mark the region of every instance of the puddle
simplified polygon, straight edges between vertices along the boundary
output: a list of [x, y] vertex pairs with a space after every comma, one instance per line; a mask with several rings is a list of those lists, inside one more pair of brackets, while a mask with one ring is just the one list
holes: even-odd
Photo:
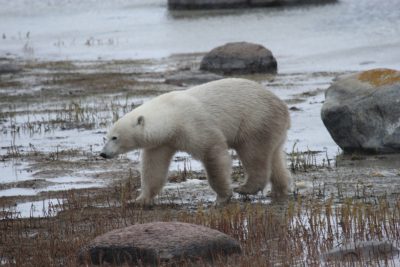
[[27, 162], [22, 161], [13, 161], [9, 162], [0, 162], [0, 184], [3, 183], [9, 183], [13, 182], [24, 181], [33, 179], [31, 171], [29, 171]]
[[0, 191], [0, 197], [21, 196], [33, 196], [38, 194], [38, 191], [34, 189], [26, 188], [9, 188], [11, 189], [1, 190]]
[[57, 184], [53, 184], [49, 186], [41, 188], [36, 189], [28, 188], [11, 188], [3, 190], [0, 190], [0, 197], [21, 196], [33, 196], [37, 195], [42, 192], [61, 191], [69, 190], [74, 189], [81, 189], [94, 188], [103, 187], [107, 185], [105, 182], [96, 181], [80, 182], [74, 182], [73, 178], [68, 179], [70, 180], [65, 180], [65, 182], [61, 182]]
[[[60, 191], [64, 191], [74, 189], [80, 189], [95, 188], [102, 187], [106, 186], [106, 183], [102, 182], [90, 182], [86, 183], [62, 183], [53, 185], [45, 188], [39, 191], [41, 192]], [[0, 193], [1, 195], [1, 191]]]
[[[64, 204], [62, 199], [44, 199], [46, 200], [19, 203], [15, 206], [11, 207], [6, 210], [5, 216], [1, 217], [0, 215], [0, 220], [8, 218], [21, 218], [44, 217], [51, 217], [56, 216], [61, 209], [60, 205]], [[3, 212], [4, 214], [4, 209]]]

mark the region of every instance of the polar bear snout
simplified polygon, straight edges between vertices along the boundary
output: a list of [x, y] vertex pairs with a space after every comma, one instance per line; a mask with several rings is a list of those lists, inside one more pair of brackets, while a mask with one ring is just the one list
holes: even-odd
[[101, 152], [100, 151], [100, 156], [107, 159], [113, 158], [120, 153], [117, 152], [118, 150], [115, 144], [111, 141], [112, 142], [108, 141], [104, 146]]

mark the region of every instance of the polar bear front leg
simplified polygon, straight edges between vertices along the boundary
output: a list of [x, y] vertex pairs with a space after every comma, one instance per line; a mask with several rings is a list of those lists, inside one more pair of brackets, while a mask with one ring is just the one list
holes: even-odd
[[141, 192], [139, 196], [135, 201], [136, 204], [143, 205], [151, 205], [155, 196], [159, 193], [166, 181], [167, 174], [171, 159], [175, 152], [174, 150], [166, 146], [147, 149], [143, 149], [142, 154], [141, 179]]
[[221, 204], [225, 203], [229, 201], [232, 195], [231, 183], [230, 178], [232, 167], [231, 158], [228, 152], [228, 147], [224, 144], [217, 144], [212, 147], [208, 149], [205, 156], [203, 160], [204, 165], [206, 170], [209, 183], [212, 188], [217, 194], [217, 204]]

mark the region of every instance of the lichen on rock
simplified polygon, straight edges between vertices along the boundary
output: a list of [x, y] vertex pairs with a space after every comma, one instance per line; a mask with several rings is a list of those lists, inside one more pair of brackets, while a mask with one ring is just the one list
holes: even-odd
[[399, 83], [400, 81], [400, 72], [392, 69], [371, 69], [373, 70], [368, 70], [360, 73], [359, 75], [358, 73], [358, 79], [363, 82], [367, 82], [376, 87], [388, 85], [391, 85], [395, 83]]

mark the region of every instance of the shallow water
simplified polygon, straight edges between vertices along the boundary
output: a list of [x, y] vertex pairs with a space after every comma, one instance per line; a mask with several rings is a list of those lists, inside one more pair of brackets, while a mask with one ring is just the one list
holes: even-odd
[[19, 162], [8, 162], [0, 163], [1, 175], [0, 183], [9, 183], [13, 182], [24, 181], [33, 179], [32, 174], [28, 171], [28, 167], [29, 165], [25, 162], [21, 161], [17, 161]]
[[42, 217], [49, 217], [57, 215], [58, 211], [61, 210], [60, 204], [61, 205], [63, 204], [63, 200], [57, 199], [47, 199], [39, 201], [34, 201], [19, 203], [15, 206], [11, 207], [8, 210], [7, 208], [8, 216], [4, 218], [21, 218]]
[[277, 58], [280, 71], [354, 70], [376, 67], [386, 67], [399, 68], [400, 52], [398, 48], [400, 44], [400, 2], [396, 0], [341, 0], [336, 4], [303, 7], [200, 11], [169, 11], [165, 0], [120, 0], [109, 2], [90, 0], [83, 1], [75, 0], [45, 0], [37, 1], [15, 0], [0, 0], [0, 55], [11, 54], [26, 58], [36, 58], [56, 60], [75, 59], [115, 59], [164, 57], [174, 53], [205, 52], [226, 42], [243, 41], [260, 43], [270, 49]]

